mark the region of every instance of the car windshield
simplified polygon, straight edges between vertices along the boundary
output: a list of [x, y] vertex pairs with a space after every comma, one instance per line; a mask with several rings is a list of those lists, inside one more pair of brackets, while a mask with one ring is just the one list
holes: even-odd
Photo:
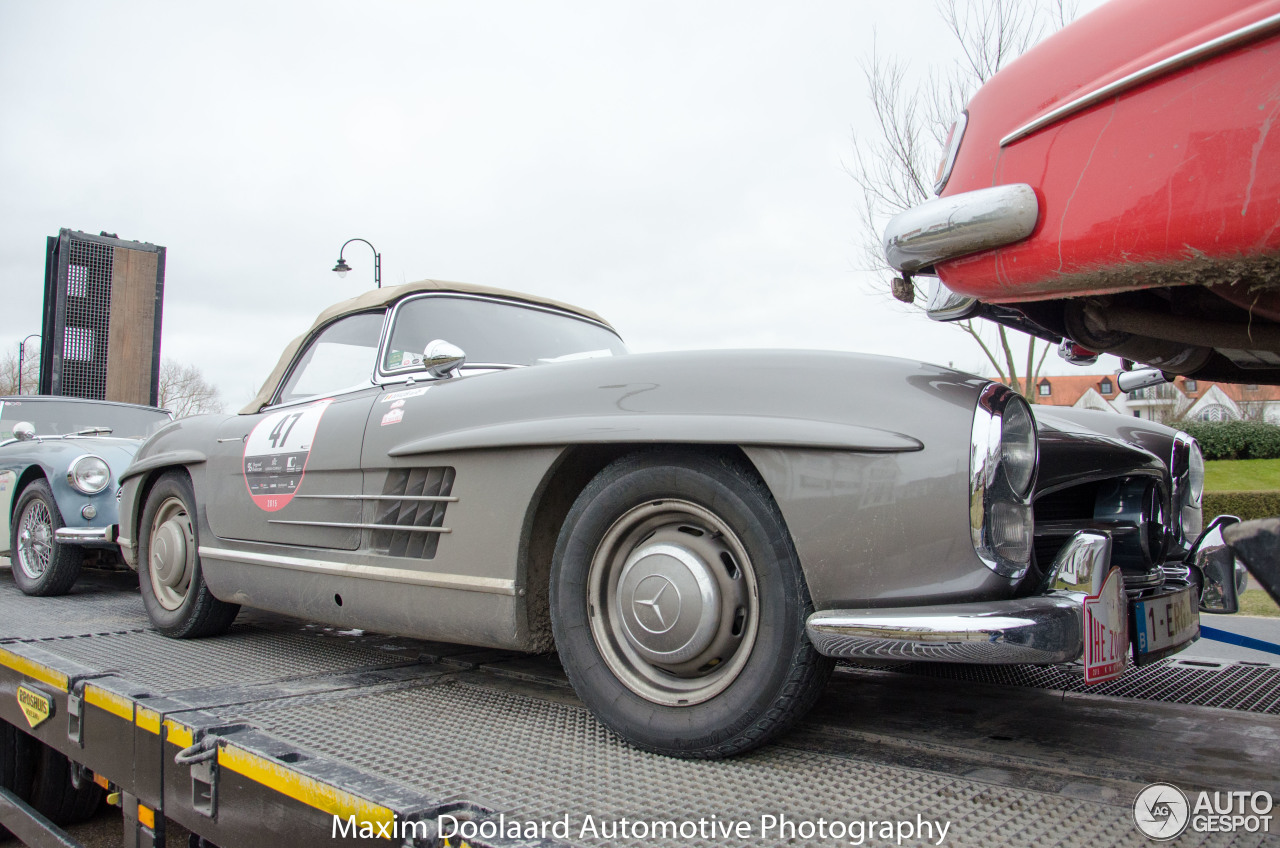
[[446, 296], [425, 296], [404, 302], [398, 310], [382, 366], [384, 372], [420, 367], [424, 348], [434, 339], [444, 339], [465, 351], [468, 364], [525, 365], [595, 356], [625, 355], [626, 348], [618, 336], [599, 324], [564, 313], [532, 306], [483, 299]]
[[81, 402], [51, 399], [24, 398], [0, 400], [0, 441], [13, 439], [13, 426], [19, 422], [27, 422], [33, 425], [36, 436], [67, 435], [90, 429], [110, 429], [112, 436], [130, 438], [144, 438], [171, 420], [167, 413], [154, 410], [107, 403]]

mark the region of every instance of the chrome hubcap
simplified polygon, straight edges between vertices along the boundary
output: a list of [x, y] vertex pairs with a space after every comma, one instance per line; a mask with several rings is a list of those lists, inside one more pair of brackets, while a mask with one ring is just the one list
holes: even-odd
[[679, 664], [703, 653], [714, 638], [719, 621], [720, 593], [716, 581], [707, 564], [694, 551], [672, 544], [655, 544], [650, 540], [628, 557], [619, 578], [618, 593], [618, 611], [630, 645], [649, 661], [661, 665]]
[[195, 543], [190, 518], [182, 501], [177, 498], [168, 498], [162, 503], [155, 516], [149, 540], [148, 556], [149, 576], [154, 595], [163, 607], [169, 610], [177, 610], [184, 601], [194, 569], [195, 553]]
[[28, 503], [19, 519], [17, 553], [18, 564], [25, 576], [31, 579], [39, 579], [46, 571], [52, 559], [53, 531], [52, 517], [45, 503], [37, 498]]
[[703, 702], [724, 690], [740, 673], [747, 660], [756, 635], [758, 601], [754, 571], [739, 538], [716, 514], [686, 501], [667, 500], [649, 502], [624, 513], [609, 530], [593, 557], [588, 583], [592, 635], [612, 673], [631, 690], [652, 701], [673, 706]]

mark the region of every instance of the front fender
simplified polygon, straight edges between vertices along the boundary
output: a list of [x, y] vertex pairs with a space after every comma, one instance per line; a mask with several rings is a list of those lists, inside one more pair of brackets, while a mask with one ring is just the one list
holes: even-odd
[[207, 461], [207, 452], [188, 445], [215, 445], [218, 426], [232, 415], [214, 414], [180, 419], [169, 424], [155, 433], [141, 446], [130, 465], [120, 476], [121, 483], [118, 541], [125, 562], [132, 568], [137, 569], [137, 553], [135, 540], [150, 481], [167, 469], [182, 468], [192, 475], [194, 480]]
[[652, 444], [727, 444], [825, 449], [880, 453], [919, 451], [924, 447], [922, 441], [900, 433], [843, 422], [758, 414], [745, 415], [691, 414], [617, 414], [569, 415], [475, 427], [436, 434], [393, 447], [388, 453], [395, 458], [424, 453], [472, 449], [621, 443]]

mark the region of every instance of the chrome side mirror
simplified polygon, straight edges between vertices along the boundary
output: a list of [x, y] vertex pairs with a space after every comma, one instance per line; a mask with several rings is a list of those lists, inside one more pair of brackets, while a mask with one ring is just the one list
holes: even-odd
[[15, 423], [12, 429], [12, 433], [14, 438], [20, 441], [28, 441], [35, 438], [35, 428], [30, 422], [22, 421]]
[[1235, 556], [1224, 540], [1222, 533], [1223, 529], [1239, 522], [1238, 517], [1223, 515], [1215, 518], [1201, 535], [1192, 550], [1190, 561], [1202, 575], [1203, 579], [1199, 608], [1203, 612], [1223, 614], [1237, 613], [1239, 607]]
[[445, 378], [454, 376], [457, 370], [465, 364], [466, 358], [465, 352], [456, 346], [442, 339], [435, 339], [428, 343], [423, 354], [423, 365], [431, 376], [438, 378]]

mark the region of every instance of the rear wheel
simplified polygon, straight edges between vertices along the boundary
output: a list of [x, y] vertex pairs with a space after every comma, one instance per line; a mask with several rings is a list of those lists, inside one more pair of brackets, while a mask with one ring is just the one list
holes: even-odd
[[813, 704], [829, 675], [832, 662], [816, 653], [803, 628], [812, 606], [793, 545], [771, 495], [748, 467], [709, 457], [680, 453], [652, 453], [623, 458], [604, 469], [577, 499], [560, 533], [550, 591], [553, 630], [565, 669], [578, 694], [603, 723], [640, 748], [687, 758], [728, 756], [755, 747], [788, 728]]
[[85, 821], [96, 812], [103, 798], [102, 788], [90, 780], [72, 781], [72, 765], [63, 754], [6, 722], [0, 722], [0, 785], [28, 804], [55, 824], [63, 826]]
[[54, 535], [65, 523], [47, 481], [39, 479], [29, 484], [19, 497], [14, 511], [13, 538], [13, 574], [15, 582], [24, 593], [35, 596], [53, 596], [67, 593], [78, 578], [83, 560], [83, 550], [77, 546], [58, 543]]
[[194, 490], [186, 472], [168, 472], [157, 481], [147, 496], [139, 534], [139, 581], [144, 606], [153, 625], [164, 635], [179, 638], [196, 638], [216, 635], [228, 629], [238, 612], [239, 606], [221, 601], [210, 592], [203, 578], [199, 554]]
[[99, 807], [104, 796], [102, 788], [91, 780], [81, 779], [72, 781], [72, 765], [66, 756], [45, 744], [35, 741], [40, 749], [37, 753], [34, 778], [28, 803], [55, 824], [62, 826], [80, 823], [92, 817]]

